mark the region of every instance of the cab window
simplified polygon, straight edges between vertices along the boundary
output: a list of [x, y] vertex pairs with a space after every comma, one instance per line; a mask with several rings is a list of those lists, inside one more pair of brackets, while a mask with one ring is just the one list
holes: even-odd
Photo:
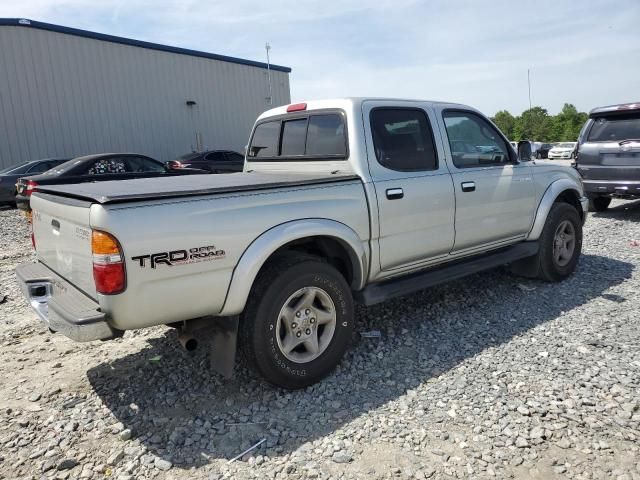
[[272, 161], [342, 159], [347, 158], [347, 138], [344, 117], [339, 113], [322, 112], [297, 115], [293, 118], [284, 117], [280, 120], [264, 122], [256, 126], [250, 146], [248, 150], [247, 160], [260, 159], [266, 159]]
[[389, 169], [399, 171], [429, 171], [438, 169], [437, 153], [434, 144], [432, 130], [428, 119], [424, 111], [418, 109], [400, 108], [379, 108], [372, 110], [370, 115], [371, 127], [375, 152], [377, 160], [381, 165]]
[[443, 115], [453, 162], [457, 168], [467, 168], [504, 165], [510, 162], [509, 151], [506, 143], [495, 128], [487, 121], [475, 113], [463, 111], [445, 111]]
[[249, 151], [249, 157], [256, 158], [270, 158], [278, 156], [279, 137], [281, 122], [279, 121], [268, 121], [260, 124], [256, 126]]

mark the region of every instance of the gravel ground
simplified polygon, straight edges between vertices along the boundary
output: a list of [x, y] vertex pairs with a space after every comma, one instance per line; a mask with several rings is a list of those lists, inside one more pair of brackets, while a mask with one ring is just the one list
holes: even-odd
[[[14, 264], [32, 258], [27, 226], [15, 211], [0, 211], [0, 293], [8, 296], [0, 310], [0, 478], [115, 478], [119, 479], [320, 478], [346, 479], [411, 478], [640, 479], [640, 339], [639, 326], [640, 202], [615, 202], [609, 213], [590, 215], [585, 231], [584, 252], [576, 275], [558, 285], [518, 279], [499, 271], [485, 273], [375, 307], [357, 309], [357, 331], [381, 330], [381, 338], [357, 338], [337, 372], [318, 385], [293, 393], [266, 386], [239, 370], [235, 379], [227, 382], [208, 372], [203, 351], [191, 356], [178, 348], [174, 331], [162, 327], [128, 334], [116, 341], [77, 344], [44, 329], [19, 295], [13, 273]], [[234, 463], [228, 461], [264, 438], [260, 446]]]

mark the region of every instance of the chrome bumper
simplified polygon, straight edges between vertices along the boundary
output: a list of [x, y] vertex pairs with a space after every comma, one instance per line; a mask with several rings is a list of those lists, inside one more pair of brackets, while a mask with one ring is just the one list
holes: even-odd
[[116, 330], [107, 323], [105, 314], [99, 310], [99, 304], [41, 263], [29, 263], [19, 265], [16, 269], [17, 278], [23, 294], [45, 325], [53, 331], [61, 333], [71, 339], [80, 342], [111, 339], [122, 335], [122, 331]]

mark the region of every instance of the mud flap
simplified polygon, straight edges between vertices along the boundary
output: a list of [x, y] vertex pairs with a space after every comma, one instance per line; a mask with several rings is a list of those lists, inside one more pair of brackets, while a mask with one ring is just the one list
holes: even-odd
[[226, 378], [232, 378], [234, 371], [235, 359], [236, 355], [239, 318], [238, 316], [217, 318], [216, 324], [212, 328], [212, 334], [207, 336], [207, 343], [209, 358], [210, 368], [219, 373]]
[[205, 317], [187, 321], [181, 329], [182, 334], [187, 334], [192, 336], [197, 339], [200, 346], [199, 348], [205, 349], [209, 357], [209, 367], [226, 378], [232, 378], [234, 371], [237, 343], [237, 339], [239, 320], [239, 316], [231, 316], [229, 317]]
[[540, 264], [538, 255], [533, 255], [533, 256], [522, 259], [514, 262], [509, 265], [509, 269], [512, 274], [526, 278], [537, 278], [539, 274], [540, 270]]

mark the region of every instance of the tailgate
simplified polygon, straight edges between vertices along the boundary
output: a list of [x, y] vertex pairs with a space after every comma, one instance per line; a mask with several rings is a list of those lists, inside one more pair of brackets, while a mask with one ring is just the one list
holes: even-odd
[[90, 203], [70, 200], [65, 198], [35, 193], [30, 200], [33, 213], [33, 229], [38, 259], [62, 277], [90, 296], [96, 299], [96, 291], [93, 276], [92, 255], [91, 250]]

